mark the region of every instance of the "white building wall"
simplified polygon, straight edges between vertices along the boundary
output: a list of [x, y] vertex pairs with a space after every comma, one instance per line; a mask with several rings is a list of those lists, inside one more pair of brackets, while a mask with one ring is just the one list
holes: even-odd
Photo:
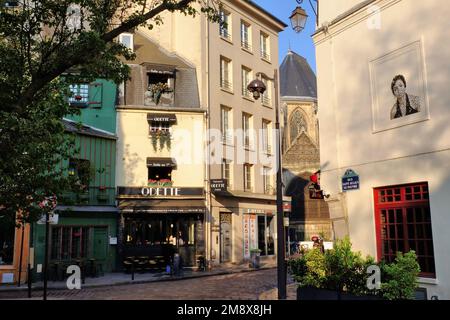
[[[346, 193], [347, 201], [343, 200], [332, 215], [348, 215], [349, 234], [356, 250], [376, 256], [373, 188], [417, 182], [429, 182], [430, 199], [437, 280], [421, 280], [427, 283], [429, 297], [436, 295], [441, 299], [450, 299], [450, 254], [448, 250], [450, 221], [449, 217], [450, 165], [450, 127], [448, 123], [450, 116], [450, 97], [448, 83], [450, 72], [448, 65], [450, 58], [449, 34], [450, 22], [449, 18], [450, 8], [440, 0], [419, 1], [405, 0], [382, 0], [371, 2], [380, 8], [379, 17], [380, 29], [370, 29], [367, 22], [374, 17], [365, 8], [330, 27], [327, 34], [322, 32], [315, 35], [317, 53], [319, 109], [322, 171], [321, 184], [331, 196], [330, 200], [344, 199], [341, 193], [341, 179], [347, 169], [354, 169], [360, 176], [361, 190]], [[373, 130], [370, 62], [416, 41], [420, 41], [423, 47], [425, 79], [427, 90], [430, 116], [429, 120], [377, 133]], [[322, 19], [329, 19], [342, 13], [342, 7], [364, 1], [348, 1], [322, 0], [321, 5]]]
[[149, 134], [149, 125], [147, 119], [148, 110], [118, 110], [118, 134], [119, 138], [117, 142], [117, 169], [116, 180], [118, 186], [139, 187], [146, 186], [148, 179], [148, 169], [146, 161], [147, 157], [170, 157], [175, 159], [177, 163], [177, 167], [172, 173], [172, 177], [175, 187], [204, 187], [204, 146], [202, 142], [204, 141], [204, 122], [202, 113], [183, 113], [177, 112], [177, 123], [172, 126], [173, 133], [170, 151], [166, 147], [161, 151], [154, 152], [151, 138]]

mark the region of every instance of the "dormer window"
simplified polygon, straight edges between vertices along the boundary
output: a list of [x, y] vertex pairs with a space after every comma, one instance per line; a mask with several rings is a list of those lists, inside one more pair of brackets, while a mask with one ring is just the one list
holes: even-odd
[[129, 33], [123, 33], [119, 35], [119, 42], [127, 48], [131, 50], [132, 51], [134, 51], [134, 39], [133, 34]]
[[147, 89], [145, 99], [145, 105], [157, 105], [161, 104], [167, 106], [172, 106], [174, 101], [175, 81], [175, 67], [166, 65], [162, 65], [144, 64], [147, 68]]

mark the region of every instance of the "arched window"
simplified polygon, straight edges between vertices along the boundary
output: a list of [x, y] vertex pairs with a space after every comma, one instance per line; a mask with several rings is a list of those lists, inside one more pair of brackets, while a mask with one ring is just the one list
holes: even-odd
[[304, 117], [300, 111], [296, 110], [291, 117], [290, 124], [290, 139], [291, 145], [299, 135], [303, 132], [307, 132], [307, 123]]

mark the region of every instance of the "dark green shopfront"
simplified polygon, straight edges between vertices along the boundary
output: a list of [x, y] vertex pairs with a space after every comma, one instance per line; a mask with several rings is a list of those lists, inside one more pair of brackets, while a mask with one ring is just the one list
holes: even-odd
[[[79, 181], [80, 191], [76, 193], [68, 192], [58, 198], [58, 205], [55, 211], [55, 221], [50, 225], [48, 246], [49, 250], [49, 263], [48, 276], [50, 280], [61, 280], [65, 278], [67, 265], [78, 265], [83, 266], [87, 276], [99, 276], [103, 273], [121, 270], [116, 265], [117, 239], [118, 213], [115, 203], [116, 198], [115, 181], [116, 143], [116, 112], [115, 108], [116, 86], [110, 82], [103, 80], [98, 80], [93, 83], [76, 85], [70, 87], [74, 94], [79, 95], [83, 98], [75, 101], [72, 107], [81, 108], [81, 115], [76, 117], [69, 117], [62, 119], [67, 133], [75, 136], [75, 142], [77, 149], [77, 154], [61, 165], [67, 168], [67, 174], [72, 176]], [[37, 223], [32, 226], [31, 235], [32, 261], [34, 278], [37, 282], [43, 278], [43, 268], [45, 252], [45, 225]]]

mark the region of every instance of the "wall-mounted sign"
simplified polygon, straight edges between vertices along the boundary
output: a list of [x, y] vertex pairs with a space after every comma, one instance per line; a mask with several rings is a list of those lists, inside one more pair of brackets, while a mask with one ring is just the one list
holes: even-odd
[[318, 190], [312, 183], [309, 187], [309, 195], [310, 199], [317, 200], [323, 200], [325, 198], [322, 190]]
[[117, 237], [111, 237], [110, 235], [109, 240], [109, 244], [112, 245], [117, 245], [118, 241]]
[[244, 259], [249, 259], [250, 257], [250, 252], [252, 249], [256, 249], [258, 248], [257, 237], [257, 223], [256, 216], [254, 215], [247, 215], [243, 217], [243, 251]]
[[292, 211], [292, 207], [291, 202], [283, 202], [283, 211], [286, 212], [290, 212]]
[[[59, 214], [51, 213], [49, 215], [49, 224], [54, 225], [58, 224], [59, 218]], [[40, 225], [46, 224], [45, 223], [46, 219], [46, 215], [44, 214], [36, 223]]]
[[360, 184], [359, 175], [355, 172], [350, 169], [346, 171], [346, 172], [342, 179], [342, 190], [344, 191], [359, 190], [360, 188]]
[[266, 214], [266, 210], [262, 209], [257, 209], [250, 208], [246, 209], [243, 209], [243, 213], [246, 214]]
[[131, 196], [135, 197], [137, 196], [146, 198], [159, 197], [171, 197], [194, 196], [204, 196], [204, 188], [186, 188], [164, 187], [118, 187], [118, 197]]
[[211, 192], [215, 193], [220, 192], [226, 192], [227, 190], [227, 180], [225, 179], [219, 179], [215, 180], [211, 180], [210, 183]]
[[177, 120], [176, 115], [174, 114], [148, 114], [147, 116], [147, 120], [150, 122], [176, 122]]

